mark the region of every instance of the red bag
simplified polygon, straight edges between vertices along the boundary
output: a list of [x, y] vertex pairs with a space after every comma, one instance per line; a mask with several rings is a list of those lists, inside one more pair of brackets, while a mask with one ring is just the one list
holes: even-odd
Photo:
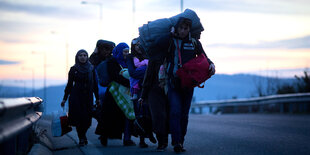
[[62, 136], [67, 133], [71, 131], [72, 131], [72, 127], [69, 125], [68, 120], [67, 114], [64, 112], [58, 112], [53, 118], [52, 122], [51, 127], [52, 136], [57, 137]]
[[72, 128], [69, 124], [67, 115], [63, 116], [61, 116], [60, 119], [61, 127], [62, 131], [62, 135], [63, 135], [73, 130], [72, 129]]
[[202, 52], [201, 54], [187, 62], [180, 68], [178, 69], [176, 73], [181, 80], [181, 83], [182, 87], [186, 87], [191, 88], [198, 86], [199, 88], [203, 88], [205, 86], [200, 86], [200, 84], [204, 82], [211, 77], [209, 74], [209, 65], [210, 65], [206, 57]]

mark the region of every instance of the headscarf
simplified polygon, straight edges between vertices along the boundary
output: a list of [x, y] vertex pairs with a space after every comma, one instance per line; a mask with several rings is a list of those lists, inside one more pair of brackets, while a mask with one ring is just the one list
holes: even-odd
[[136, 57], [141, 61], [145, 59], [147, 59], [147, 58], [146, 54], [141, 46], [140, 44], [139, 47], [141, 51], [141, 53], [138, 53], [135, 48], [135, 46], [137, 46], [138, 41], [139, 43], [138, 38], [136, 38], [132, 40], [131, 45], [131, 54]]
[[[90, 61], [92, 65], [96, 66], [100, 64], [100, 63], [106, 59], [106, 56], [104, 56], [101, 54], [104, 50], [105, 49], [110, 50], [108, 51], [112, 51], [115, 46], [115, 43], [110, 41], [105, 40], [101, 40], [101, 39], [97, 41], [95, 50], [91, 55], [89, 58], [89, 62]], [[110, 52], [109, 57], [111, 54]]]
[[122, 67], [127, 68], [127, 65], [123, 56], [123, 51], [125, 48], [129, 48], [129, 46], [125, 43], [120, 43], [113, 49], [112, 54], [113, 52], [113, 56]]
[[[82, 49], [78, 51], [75, 57], [75, 65], [74, 65], [79, 72], [84, 73], [91, 72], [93, 68], [93, 67], [89, 61], [88, 56], [88, 54], [86, 50]], [[81, 63], [78, 58], [78, 56], [82, 53], [86, 53], [87, 57], [87, 61], [85, 63]]]
[[101, 40], [101, 39], [97, 41], [96, 46], [96, 47], [98, 51], [98, 53], [102, 52], [104, 49], [104, 48], [112, 50], [115, 46], [115, 43], [110, 41], [105, 40]]

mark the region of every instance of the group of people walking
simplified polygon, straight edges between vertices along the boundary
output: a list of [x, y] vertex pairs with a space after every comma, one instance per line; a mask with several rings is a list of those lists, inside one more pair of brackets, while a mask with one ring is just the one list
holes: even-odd
[[[187, 131], [189, 112], [194, 89], [193, 87], [182, 87], [180, 79], [176, 73], [179, 68], [184, 64], [194, 58], [201, 53], [206, 55], [199, 40], [198, 36], [191, 36], [190, 31], [193, 22], [189, 19], [181, 17], [173, 28], [169, 34], [159, 37], [148, 51], [144, 51], [140, 44], [139, 39], [133, 39], [130, 47], [125, 43], [120, 43], [115, 46], [114, 42], [98, 39], [95, 50], [89, 58], [88, 53], [83, 49], [78, 51], [75, 58], [75, 65], [70, 68], [67, 85], [65, 89], [65, 94], [61, 106], [64, 106], [69, 96], [69, 112], [68, 117], [70, 125], [75, 126], [78, 134], [80, 147], [88, 144], [86, 133], [91, 124], [93, 113], [93, 94], [96, 99], [96, 107], [100, 114], [96, 118], [98, 122], [96, 129], [95, 134], [99, 135], [99, 140], [103, 146], [107, 146], [109, 139], [123, 139], [123, 146], [132, 146], [136, 145], [131, 139], [132, 135], [136, 135], [135, 127], [139, 116], [143, 116], [150, 119], [145, 119], [144, 123], [150, 124], [149, 128], [145, 128], [147, 134], [138, 134], [140, 138], [139, 146], [143, 148], [148, 147], [145, 141], [146, 137], [153, 143], [158, 143], [157, 151], [164, 151], [168, 145], [168, 135], [171, 134], [172, 144], [175, 152], [182, 152], [186, 151], [184, 147], [185, 136]], [[130, 98], [135, 116], [134, 120], [125, 112], [124, 108], [132, 108], [127, 105], [120, 105], [120, 102], [113, 92], [111, 83], [116, 83], [130, 91]], [[215, 73], [215, 67], [212, 61], [208, 59], [210, 66], [208, 71], [211, 76]], [[155, 132], [156, 138], [153, 135]]]

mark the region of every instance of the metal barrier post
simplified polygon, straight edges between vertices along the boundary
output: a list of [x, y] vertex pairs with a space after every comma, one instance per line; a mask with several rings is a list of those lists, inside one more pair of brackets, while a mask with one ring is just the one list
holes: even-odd
[[284, 113], [284, 103], [281, 103], [280, 106], [280, 113]]
[[199, 107], [199, 114], [202, 114], [203, 110], [202, 112], [202, 107]]
[[29, 142], [29, 137], [32, 132], [32, 125], [41, 117], [42, 113], [35, 110], [41, 105], [42, 101], [40, 98], [33, 97], [31, 98], [0, 98], [0, 154], [25, 154], [31, 144]]

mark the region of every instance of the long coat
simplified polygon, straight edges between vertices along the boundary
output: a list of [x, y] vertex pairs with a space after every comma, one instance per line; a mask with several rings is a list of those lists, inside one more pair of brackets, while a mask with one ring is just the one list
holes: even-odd
[[99, 99], [98, 91], [98, 87], [94, 70], [91, 71], [91, 73], [87, 72], [88, 73], [82, 73], [77, 70], [75, 66], [74, 66], [70, 68], [68, 82], [65, 91], [64, 99], [66, 100], [69, 95], [69, 112], [68, 116], [69, 124], [73, 126], [78, 126], [89, 127], [91, 124], [91, 118], [92, 120], [91, 112], [93, 104], [93, 92], [95, 95], [96, 99]]

